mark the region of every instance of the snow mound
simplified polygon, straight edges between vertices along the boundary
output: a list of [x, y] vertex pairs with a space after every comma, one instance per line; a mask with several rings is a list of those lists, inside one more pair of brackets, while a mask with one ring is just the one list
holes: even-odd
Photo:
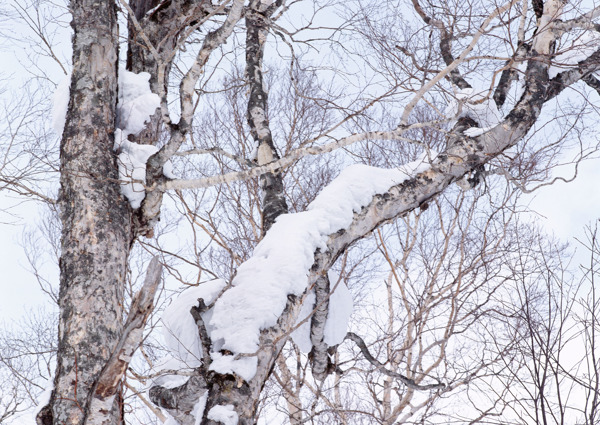
[[136, 74], [120, 68], [119, 73], [119, 94], [117, 108], [117, 128], [122, 130], [126, 139], [129, 134], [137, 134], [144, 129], [145, 124], [160, 106], [160, 97], [151, 91], [149, 84], [150, 74], [146, 72]]
[[[183, 291], [164, 311], [161, 319], [163, 326], [163, 337], [166, 345], [170, 352], [170, 356], [161, 360], [157, 370], [190, 370], [202, 365], [202, 344], [198, 332], [197, 326], [190, 312], [191, 308], [198, 305], [198, 299], [202, 298], [207, 305], [213, 302], [226, 285], [225, 281], [220, 279], [205, 282], [196, 287], [191, 287]], [[169, 388], [173, 388], [184, 384], [189, 378], [188, 376], [174, 375], [166, 375], [155, 379], [154, 384]], [[202, 315], [207, 325], [212, 313], [210, 310]], [[207, 333], [211, 329], [207, 327]]]
[[[121, 192], [129, 201], [133, 209], [139, 208], [145, 196], [146, 168], [147, 160], [159, 150], [153, 145], [142, 145], [128, 141], [128, 135], [136, 135], [145, 128], [145, 124], [160, 106], [160, 97], [151, 92], [149, 84], [150, 74], [145, 72], [136, 74], [120, 68], [119, 75], [119, 94], [117, 106], [117, 127], [115, 134], [114, 149], [120, 152], [118, 157], [119, 175], [121, 182]], [[171, 172], [172, 166], [166, 171]]]
[[[158, 152], [158, 148], [152, 145], [143, 145], [131, 142], [123, 139], [120, 143], [120, 152], [118, 157], [119, 173], [119, 178], [121, 182], [121, 192], [129, 200], [131, 207], [135, 209], [140, 207], [142, 202], [145, 197], [146, 169], [146, 163], [151, 156]], [[121, 134], [121, 130], [117, 130], [115, 134], [117, 139]]]

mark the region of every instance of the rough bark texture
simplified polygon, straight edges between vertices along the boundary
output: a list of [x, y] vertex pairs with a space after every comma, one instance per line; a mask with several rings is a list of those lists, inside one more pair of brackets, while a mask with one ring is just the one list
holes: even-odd
[[[73, 16], [73, 68], [69, 109], [60, 149], [61, 189], [59, 201], [62, 225], [59, 302], [60, 306], [59, 339], [55, 388], [51, 399], [52, 423], [63, 425], [90, 423], [115, 424], [122, 423], [121, 408], [115, 401], [115, 394], [105, 397], [98, 396], [95, 405], [98, 409], [90, 409], [94, 397], [91, 391], [121, 335], [123, 322], [122, 303], [129, 248], [131, 243], [130, 210], [128, 203], [120, 193], [116, 159], [113, 151], [115, 116], [117, 96], [117, 60], [118, 56], [117, 19], [114, 1], [108, 0], [73, 0], [70, 5]], [[46, 414], [43, 424], [50, 423]]]
[[197, 422], [191, 413], [199, 399], [207, 392], [207, 383], [202, 372], [196, 376], [192, 376], [184, 385], [171, 389], [165, 388], [158, 386], [152, 387], [149, 391], [149, 396], [151, 401], [158, 406], [164, 409], [182, 425], [193, 425]]

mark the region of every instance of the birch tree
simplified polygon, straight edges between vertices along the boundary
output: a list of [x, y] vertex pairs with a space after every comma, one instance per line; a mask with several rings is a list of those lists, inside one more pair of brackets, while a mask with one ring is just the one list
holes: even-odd
[[[485, 184], [484, 179], [503, 179], [525, 191], [553, 181], [550, 172], [575, 145], [575, 164], [596, 150], [582, 135], [594, 115], [600, 41], [595, 27], [600, 8], [569, 4], [559, 0], [439, 5], [435, 2], [320, 2], [244, 0], [206, 1], [70, 0], [73, 55], [67, 109], [60, 144], [60, 191], [57, 200], [62, 225], [57, 363], [51, 399], [36, 417], [40, 424], [123, 424], [123, 381], [152, 311], [162, 272], [158, 257], [149, 262], [143, 283], [125, 312], [124, 303], [130, 254], [139, 246], [150, 247], [170, 199], [193, 220], [207, 216], [188, 209], [190, 198], [209, 211], [203, 197], [217, 199], [247, 189], [236, 201], [235, 208], [251, 225], [230, 226], [246, 230], [246, 253], [231, 252], [217, 235], [224, 225], [210, 220], [204, 225], [213, 245], [227, 252], [215, 279], [187, 293], [185, 318], [193, 320], [198, 361], [180, 386], [155, 384], [149, 391], [149, 401], [181, 423], [255, 423], [261, 394], [282, 350], [301, 319], [310, 323], [311, 371], [319, 381], [327, 379], [333, 348], [326, 343], [325, 328], [334, 283], [329, 272], [351, 247], [383, 225], [419, 209], [424, 210], [455, 182], [465, 189]], [[244, 112], [214, 126], [214, 137], [198, 140], [207, 106], [218, 110], [224, 100], [208, 104], [215, 91], [245, 103]], [[332, 161], [322, 177], [332, 181], [315, 196], [294, 197], [294, 191], [317, 189], [297, 182], [295, 172], [318, 173], [309, 161]], [[395, 372], [391, 376], [411, 391], [441, 391], [449, 385], [428, 372], [413, 376]], [[359, 147], [384, 146], [398, 162], [384, 168], [351, 162], [370, 162]], [[278, 80], [294, 94], [287, 110], [274, 103], [269, 84]], [[10, 168], [1, 168], [3, 181], [17, 181]], [[566, 106], [567, 92], [586, 92]], [[302, 318], [303, 305], [311, 306], [309, 318]], [[546, 125], [558, 130], [543, 135]], [[348, 337], [361, 348], [361, 338]], [[311, 48], [323, 55], [311, 57]]]

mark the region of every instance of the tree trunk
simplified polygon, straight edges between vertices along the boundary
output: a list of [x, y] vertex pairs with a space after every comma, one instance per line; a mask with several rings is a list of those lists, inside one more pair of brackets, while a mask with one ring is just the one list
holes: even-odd
[[[263, 165], [280, 158], [277, 153], [267, 117], [268, 103], [268, 93], [264, 86], [262, 65], [263, 61], [265, 45], [268, 35], [268, 22], [275, 8], [269, 7], [262, 11], [260, 10], [263, 6], [259, 0], [250, 3], [250, 9], [246, 15], [246, 73], [250, 90], [247, 112], [247, 118], [251, 133], [257, 145], [257, 159], [258, 165]], [[273, 224], [278, 216], [289, 212], [284, 192], [283, 180], [280, 171], [264, 173], [260, 177], [260, 182], [262, 194], [262, 228], [263, 234], [267, 232]]]
[[61, 145], [61, 189], [59, 201], [62, 226], [59, 302], [60, 306], [59, 341], [55, 387], [51, 400], [52, 417], [50, 422], [47, 414], [38, 421], [63, 425], [90, 423], [115, 424], [122, 423], [122, 406], [113, 402], [119, 398], [118, 391], [100, 395], [96, 393], [97, 379], [121, 336], [123, 321], [122, 302], [127, 269], [127, 258], [131, 243], [130, 208], [119, 190], [117, 159], [113, 151], [116, 104], [117, 99], [118, 47], [117, 18], [114, 0], [72, 0], [70, 6], [73, 16], [73, 68], [69, 108]]

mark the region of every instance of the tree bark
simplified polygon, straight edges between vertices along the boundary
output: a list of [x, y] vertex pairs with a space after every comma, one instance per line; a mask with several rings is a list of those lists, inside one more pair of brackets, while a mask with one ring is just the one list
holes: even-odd
[[118, 393], [104, 397], [93, 394], [92, 390], [121, 335], [123, 322], [123, 295], [127, 269], [127, 258], [131, 242], [130, 207], [120, 192], [116, 157], [113, 152], [115, 117], [117, 97], [118, 51], [117, 16], [114, 0], [72, 0], [70, 6], [73, 17], [73, 67], [68, 115], [60, 147], [61, 186], [59, 201], [62, 231], [60, 267], [59, 320], [59, 340], [55, 386], [50, 402], [51, 412], [47, 409], [37, 418], [40, 423], [65, 425], [86, 423], [117, 424], [123, 422], [122, 409], [114, 400], [119, 398]]

